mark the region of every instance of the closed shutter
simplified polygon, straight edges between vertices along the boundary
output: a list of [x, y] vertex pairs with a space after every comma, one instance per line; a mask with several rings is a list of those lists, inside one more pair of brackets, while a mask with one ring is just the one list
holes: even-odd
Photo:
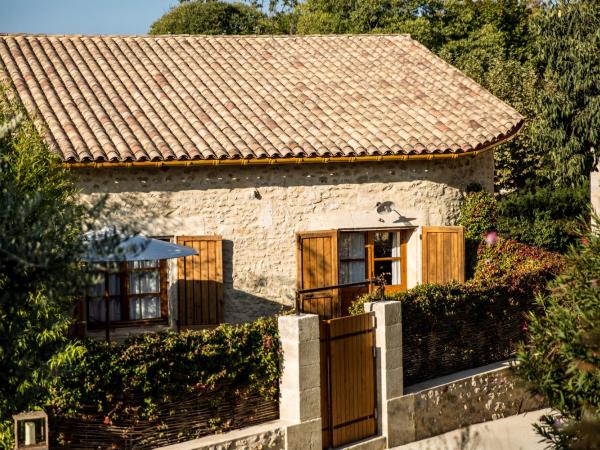
[[178, 259], [178, 310], [179, 326], [186, 328], [200, 328], [219, 324], [223, 322], [223, 278], [222, 255], [222, 238], [218, 236], [182, 236], [177, 238], [177, 243], [194, 248], [199, 254]]
[[422, 232], [422, 280], [423, 284], [434, 283], [442, 283], [452, 281], [464, 282], [465, 276], [465, 265], [464, 234], [463, 227], [423, 227]]
[[[338, 285], [338, 232], [334, 230], [329, 231], [307, 232], [297, 233], [297, 286], [299, 290]], [[332, 318], [341, 316], [339, 297], [339, 288], [311, 293], [301, 294], [299, 305], [301, 311], [316, 314], [323, 318]]]

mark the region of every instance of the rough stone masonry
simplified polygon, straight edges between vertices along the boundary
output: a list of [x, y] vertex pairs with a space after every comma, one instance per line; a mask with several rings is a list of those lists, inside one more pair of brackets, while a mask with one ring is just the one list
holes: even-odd
[[[281, 165], [74, 169], [83, 199], [90, 200], [106, 194], [111, 207], [116, 209], [122, 220], [132, 221], [144, 233], [151, 236], [221, 235], [223, 239], [223, 255], [225, 312], [225, 322], [240, 322], [275, 313], [293, 304], [296, 281], [296, 232], [315, 230], [390, 227], [375, 211], [377, 202], [393, 201], [401, 214], [412, 219], [411, 225], [453, 225], [457, 221], [462, 197], [469, 183], [478, 183], [491, 192], [493, 188], [493, 151], [476, 156], [452, 159], [390, 162]], [[176, 296], [176, 289], [170, 289], [170, 297]], [[176, 264], [170, 264], [171, 271], [176, 270]]]

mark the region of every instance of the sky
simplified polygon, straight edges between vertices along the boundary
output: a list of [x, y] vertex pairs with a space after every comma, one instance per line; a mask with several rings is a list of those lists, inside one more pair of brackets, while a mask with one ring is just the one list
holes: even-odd
[[74, 34], [146, 34], [152, 23], [173, 6], [178, 4], [178, 0], [0, 0], [0, 33], [17, 33]]

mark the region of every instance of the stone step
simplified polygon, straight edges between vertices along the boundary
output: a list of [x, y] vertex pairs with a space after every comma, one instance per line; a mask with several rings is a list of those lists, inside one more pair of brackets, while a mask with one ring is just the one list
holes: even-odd
[[336, 450], [382, 450], [386, 448], [387, 442], [385, 436], [373, 436], [362, 440], [344, 445], [336, 448]]

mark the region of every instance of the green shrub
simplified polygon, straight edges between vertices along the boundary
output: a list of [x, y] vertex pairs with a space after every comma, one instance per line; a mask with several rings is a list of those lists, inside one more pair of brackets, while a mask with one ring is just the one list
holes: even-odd
[[[479, 257], [473, 278], [462, 284], [452, 282], [445, 284], [419, 285], [409, 290], [386, 295], [386, 299], [403, 301], [406, 305], [415, 304], [425, 305], [423, 311], [433, 308], [427, 319], [436, 319], [438, 313], [445, 313], [436, 309], [438, 302], [444, 310], [469, 298], [469, 302], [479, 304], [481, 299], [500, 298], [509, 290], [515, 288], [522, 290], [528, 299], [533, 300], [536, 293], [544, 290], [547, 282], [555, 277], [563, 267], [563, 259], [561, 255], [505, 239], [499, 238], [494, 245], [480, 244], [477, 252]], [[378, 295], [373, 293], [361, 297], [354, 301], [349, 309], [350, 315], [362, 314], [364, 302], [379, 301]]]
[[562, 268], [563, 258], [558, 254], [517, 242], [510, 239], [498, 238], [492, 246], [485, 243], [479, 245], [477, 253], [477, 262], [472, 282], [484, 282], [495, 283], [524, 273], [541, 273], [556, 274]]
[[482, 190], [475, 192], [471, 192], [466, 195], [461, 210], [459, 224], [464, 227], [465, 243], [466, 274], [467, 278], [471, 278], [477, 262], [477, 249], [483, 238], [487, 232], [496, 230], [496, 202], [492, 194]]
[[[387, 299], [402, 301], [403, 360], [405, 381], [409, 384], [506, 359], [514, 355], [517, 343], [524, 338], [523, 330], [526, 314], [537, 307], [534, 300], [536, 294], [545, 291], [548, 281], [554, 278], [562, 266], [562, 256], [511, 241], [499, 239], [496, 245], [481, 244], [479, 252], [482, 258], [473, 278], [465, 283], [428, 284], [418, 286], [407, 291], [386, 295]], [[358, 314], [363, 312], [364, 303], [380, 300], [378, 294], [370, 294], [360, 298], [351, 305], [350, 314]]]
[[479, 242], [486, 232], [496, 230], [496, 203], [492, 194], [485, 191], [473, 192], [467, 194], [461, 209], [461, 216], [459, 222], [464, 228], [465, 238]]
[[539, 188], [529, 191], [516, 191], [498, 198], [497, 209], [497, 229], [501, 235], [528, 244], [554, 251], [566, 251], [569, 245], [575, 242], [577, 238], [577, 228], [581, 222], [580, 218], [589, 215], [589, 186], [585, 185], [578, 188]]
[[159, 405], [183, 398], [188, 394], [218, 387], [223, 397], [235, 397], [243, 393], [256, 393], [266, 399], [277, 398], [280, 373], [280, 350], [276, 318], [268, 318], [241, 325], [222, 325], [211, 331], [194, 331], [154, 333], [131, 337], [122, 343], [88, 340], [84, 341], [86, 353], [66, 367], [66, 373], [53, 387], [50, 408], [54, 417], [82, 417], [90, 408], [114, 421], [126, 421], [151, 418]]
[[[519, 348], [518, 357], [520, 361], [518, 372], [523, 379], [530, 383], [533, 390], [546, 396], [552, 408], [560, 413], [559, 417], [547, 416], [537, 430], [557, 449], [600, 449], [600, 235], [597, 228], [595, 232], [589, 232], [582, 240], [583, 245], [572, 246], [567, 254], [565, 271], [550, 285], [551, 290], [539, 296], [536, 301], [542, 313], [530, 316], [528, 343]], [[600, 228], [600, 220], [594, 218], [595, 226]]]

